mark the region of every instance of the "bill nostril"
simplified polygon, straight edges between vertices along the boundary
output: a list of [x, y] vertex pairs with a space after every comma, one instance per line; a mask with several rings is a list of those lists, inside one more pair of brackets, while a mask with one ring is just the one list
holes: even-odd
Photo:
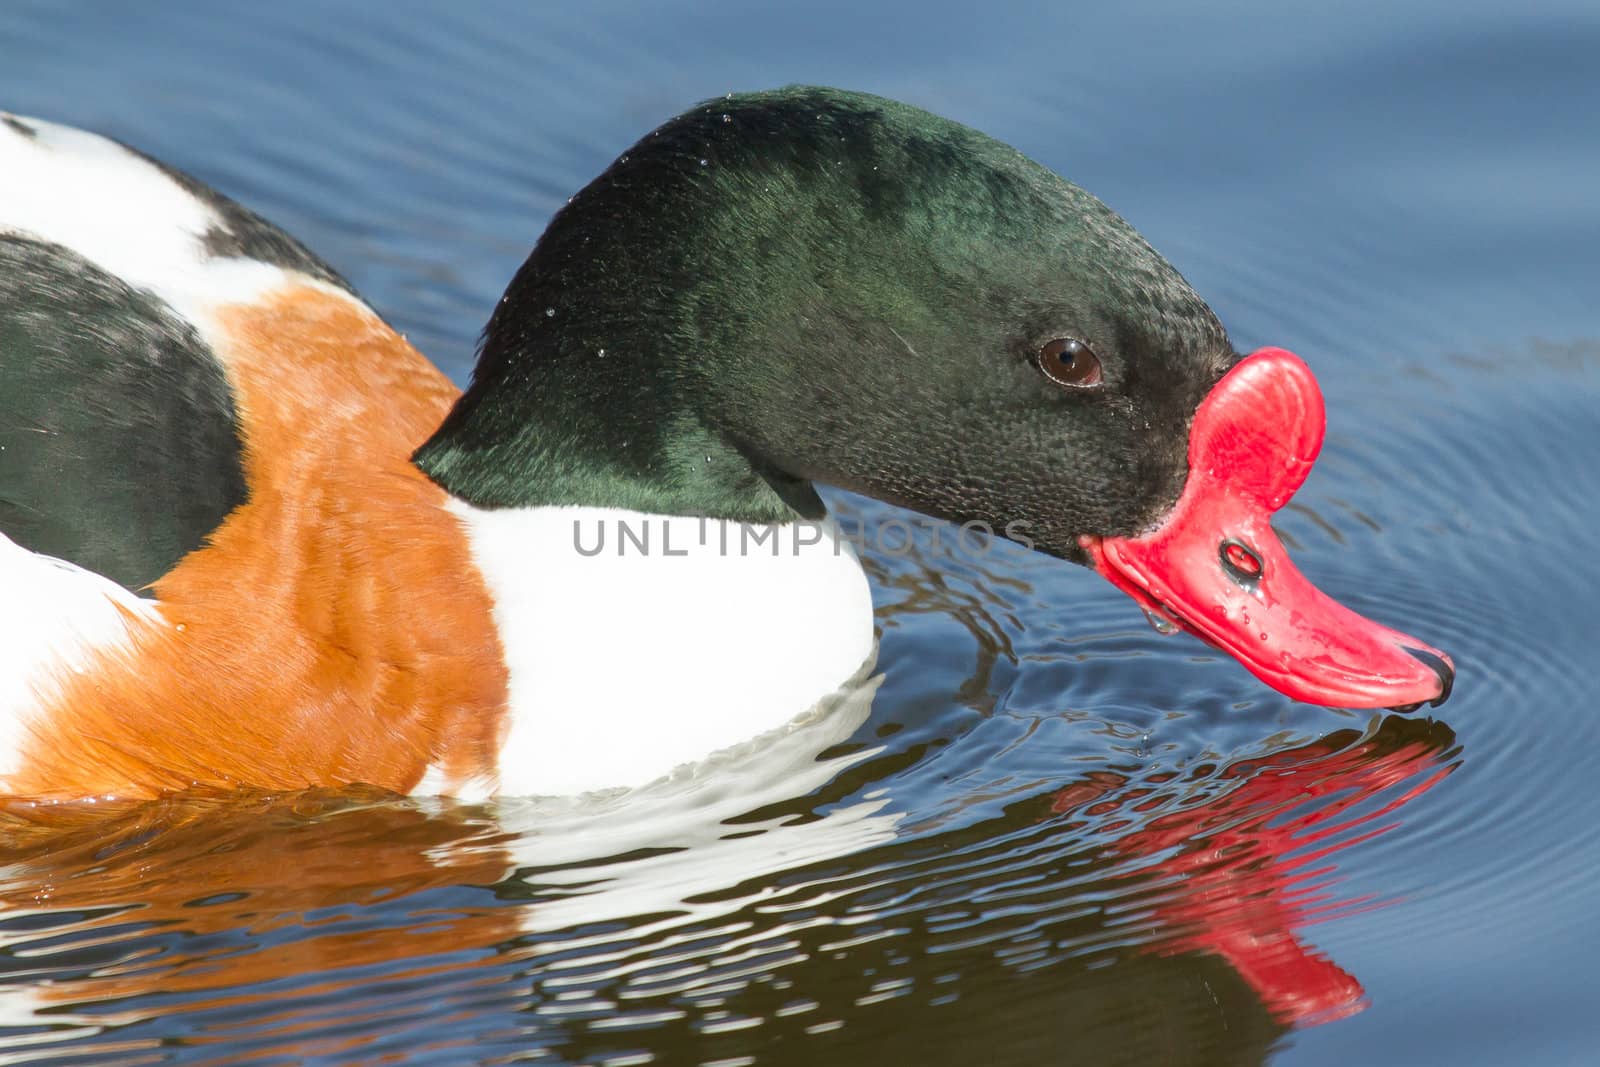
[[1248, 592], [1259, 596], [1264, 567], [1260, 555], [1245, 543], [1233, 538], [1227, 538], [1219, 545], [1219, 560], [1224, 571], [1233, 582]]
[[1429, 702], [1431, 706], [1437, 707], [1446, 701], [1451, 694], [1455, 675], [1454, 667], [1447, 658], [1432, 651], [1408, 646], [1401, 646], [1404, 651], [1433, 670], [1440, 682], [1441, 690], [1438, 696]]

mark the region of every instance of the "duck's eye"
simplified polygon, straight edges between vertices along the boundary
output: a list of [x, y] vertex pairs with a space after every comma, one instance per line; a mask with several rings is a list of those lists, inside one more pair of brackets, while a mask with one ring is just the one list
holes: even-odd
[[1093, 388], [1102, 383], [1102, 368], [1098, 358], [1084, 342], [1073, 338], [1057, 338], [1047, 342], [1041, 347], [1038, 358], [1038, 364], [1042, 372], [1053, 381], [1061, 385], [1078, 388]]

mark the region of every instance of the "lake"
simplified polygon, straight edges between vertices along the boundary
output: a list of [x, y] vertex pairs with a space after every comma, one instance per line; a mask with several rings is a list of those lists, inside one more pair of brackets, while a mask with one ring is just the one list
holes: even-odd
[[[789, 1063], [1582, 1064], [1600, 1061], [1599, 931], [1587, 882], [1600, 868], [1595, 670], [1600, 443], [1600, 8], [1589, 2], [1344, 4], [1291, 13], [1274, 3], [1076, 5], [592, 3], [567, 9], [511, 3], [75, 4], [14, 0], [0, 8], [0, 107], [105, 132], [201, 177], [301, 237], [459, 382], [469, 374], [477, 331], [552, 212], [646, 130], [695, 102], [731, 91], [808, 81], [884, 93], [982, 128], [1093, 191], [1140, 229], [1214, 306], [1241, 351], [1281, 344], [1312, 364], [1327, 396], [1330, 430], [1321, 462], [1277, 524], [1306, 574], [1343, 603], [1452, 652], [1460, 673], [1449, 704], [1404, 715], [1320, 709], [1282, 698], [1194, 639], [1154, 633], [1129, 601], [1094, 574], [1004, 544], [978, 556], [943, 552], [923, 530], [911, 551], [867, 551], [882, 636], [875, 690], [830, 714], [826, 749], [734, 754], [710, 775], [607, 801], [506, 800], [475, 807], [352, 792], [178, 799], [81, 825], [49, 845], [0, 853], [0, 1063]], [[834, 493], [835, 510], [870, 529], [900, 513]]]

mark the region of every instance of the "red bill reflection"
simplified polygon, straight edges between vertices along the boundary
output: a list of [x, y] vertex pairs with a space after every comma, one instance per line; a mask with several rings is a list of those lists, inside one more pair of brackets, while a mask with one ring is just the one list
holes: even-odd
[[1360, 982], [1299, 938], [1298, 931], [1309, 924], [1393, 901], [1336, 898], [1334, 854], [1397, 827], [1399, 809], [1433, 787], [1453, 769], [1454, 733], [1437, 722], [1389, 717], [1369, 737], [1343, 730], [1298, 747], [1216, 768], [1202, 768], [1192, 777], [1224, 790], [1213, 799], [1143, 821], [1145, 813], [1172, 804], [1172, 794], [1159, 786], [1178, 777], [1159, 778], [1152, 789], [1112, 772], [1096, 772], [1055, 795], [1051, 811], [1069, 819], [1080, 816], [1099, 833], [1119, 834], [1113, 853], [1153, 857], [1154, 869], [1142, 868], [1138, 876], [1172, 884], [1155, 899], [1156, 920], [1171, 933], [1146, 949], [1163, 954], [1203, 952], [1223, 957], [1255, 991], [1269, 1011], [1285, 1026], [1310, 1026], [1354, 1014], [1367, 1004]]

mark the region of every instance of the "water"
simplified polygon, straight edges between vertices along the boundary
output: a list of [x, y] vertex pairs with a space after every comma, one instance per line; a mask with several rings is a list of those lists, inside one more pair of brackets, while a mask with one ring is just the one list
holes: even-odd
[[[870, 556], [882, 631], [879, 689], [806, 729], [838, 741], [819, 765], [777, 746], [714, 775], [594, 809], [550, 802], [458, 807], [361, 794], [188, 800], [87, 821], [50, 845], [15, 844], [0, 871], [0, 1042], [5, 1062], [867, 1063], [912, 1056], [929, 1063], [1591, 1063], [1599, 1037], [1592, 959], [1600, 941], [1586, 884], [1600, 857], [1590, 752], [1595, 751], [1592, 526], [1600, 493], [1600, 379], [1599, 12], [1588, 2], [1356, 4], [1295, 16], [1267, 3], [1081, 8], [815, 3], [797, 9], [594, 3], [564, 13], [511, 4], [60, 5], [14, 0], [0, 12], [0, 98], [6, 107], [109, 132], [197, 173], [303, 237], [459, 380], [468, 372], [474, 335], [550, 213], [643, 131], [699, 98], [802, 79], [902, 97], [990, 131], [1098, 193], [1137, 225], [1212, 302], [1242, 348], [1280, 343], [1312, 362], [1329, 401], [1325, 457], [1279, 524], [1307, 575], [1352, 607], [1452, 651], [1461, 673], [1449, 705], [1402, 718], [1315, 709], [1277, 697], [1188, 637], [1152, 633], [1134, 606], [1093, 575], [1002, 546], [979, 559], [919, 548]], [[893, 515], [872, 502], [834, 498], [850, 520]]]

